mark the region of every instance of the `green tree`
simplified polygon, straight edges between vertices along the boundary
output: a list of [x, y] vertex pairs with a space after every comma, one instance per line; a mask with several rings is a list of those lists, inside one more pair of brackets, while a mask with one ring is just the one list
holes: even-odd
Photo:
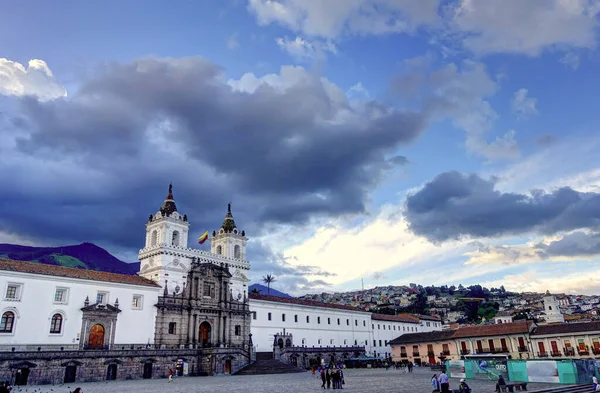
[[270, 294], [270, 285], [277, 280], [275, 278], [272, 274], [267, 274], [267, 275], [263, 277], [263, 281], [266, 285], [267, 283], [268, 291], [269, 296]]

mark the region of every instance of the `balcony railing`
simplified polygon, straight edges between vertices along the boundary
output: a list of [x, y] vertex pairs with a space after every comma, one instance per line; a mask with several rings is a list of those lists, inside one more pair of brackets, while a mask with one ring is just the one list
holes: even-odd
[[414, 352], [414, 350], [412, 354], [414, 358], [415, 357], [420, 357], [420, 356], [419, 352]]
[[442, 351], [442, 353], [444, 356], [448, 356], [450, 355], [450, 351], [448, 350], [444, 350], [446, 351]]
[[562, 356], [562, 353], [559, 351], [551, 351], [551, 356], [554, 357], [558, 357]]
[[470, 350], [466, 349], [461, 349], [461, 352], [460, 350], [461, 355], [465, 355], [470, 354]]
[[581, 356], [589, 356], [589, 352], [586, 348], [586, 350], [578, 350], [578, 354]]
[[490, 353], [490, 349], [488, 348], [477, 348], [476, 351], [477, 354]]
[[546, 352], [538, 352], [538, 357], [547, 357], [550, 355]]
[[526, 346], [519, 346], [518, 349], [519, 352], [528, 352], [528, 350]]
[[400, 354], [400, 357], [403, 358], [407, 358], [407, 353], [404, 352]]
[[430, 356], [435, 356], [435, 355], [434, 351], [427, 351], [427, 355]]
[[592, 353], [595, 355], [600, 355], [600, 348], [592, 348]]
[[568, 347], [570, 348], [564, 348], [564, 352], [565, 356], [575, 356], [575, 353], [574, 348]]

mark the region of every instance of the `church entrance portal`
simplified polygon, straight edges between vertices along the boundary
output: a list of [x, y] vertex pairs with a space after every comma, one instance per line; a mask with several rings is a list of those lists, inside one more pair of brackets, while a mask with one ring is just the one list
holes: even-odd
[[210, 344], [211, 340], [211, 327], [209, 323], [205, 321], [200, 324], [199, 331], [199, 343], [203, 346], [207, 346]]
[[280, 337], [277, 342], [278, 345], [281, 350], [284, 346], [283, 340]]
[[226, 361], [225, 359], [224, 369], [224, 373], [227, 374], [231, 374], [231, 360], [227, 359]]
[[104, 345], [104, 337], [105, 331], [103, 326], [99, 324], [96, 324], [91, 327], [89, 334], [88, 343], [89, 348], [102, 348]]

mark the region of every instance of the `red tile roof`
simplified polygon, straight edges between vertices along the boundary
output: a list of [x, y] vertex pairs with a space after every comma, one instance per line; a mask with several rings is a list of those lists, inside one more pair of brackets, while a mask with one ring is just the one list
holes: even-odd
[[529, 333], [532, 322], [522, 321], [524, 322], [517, 322], [488, 325], [478, 325], [462, 327], [454, 331], [453, 338], [481, 337], [486, 336], [506, 335], [510, 334]]
[[543, 325], [536, 327], [531, 335], [536, 336], [558, 334], [586, 332], [596, 331], [600, 331], [600, 322], [581, 322], [579, 323], [562, 323]]
[[322, 302], [306, 300], [295, 298], [287, 298], [268, 295], [257, 294], [250, 292], [249, 297], [250, 299], [266, 301], [281, 303], [292, 304], [325, 308], [338, 309], [361, 312], [365, 313], [368, 312], [362, 309], [350, 306], [335, 304], [326, 303]]
[[152, 287], [160, 287], [159, 285], [148, 279], [135, 275], [129, 275], [82, 269], [59, 266], [33, 262], [18, 261], [0, 258], [0, 271], [10, 271], [50, 276], [67, 277], [95, 281], [109, 282]]
[[407, 314], [391, 315], [374, 313], [372, 315], [372, 319], [377, 320], [396, 322], [400, 322], [409, 323], [419, 324], [420, 323], [419, 318]]
[[444, 340], [462, 338], [481, 337], [502, 335], [528, 333], [533, 324], [532, 322], [518, 322], [489, 325], [481, 325], [467, 326], [452, 330], [437, 331], [418, 333], [405, 333], [389, 342], [393, 345], [415, 343], [420, 343], [435, 342]]

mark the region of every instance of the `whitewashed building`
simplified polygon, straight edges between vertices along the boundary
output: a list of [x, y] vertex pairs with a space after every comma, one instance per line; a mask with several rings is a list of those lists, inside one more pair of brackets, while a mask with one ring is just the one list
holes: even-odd
[[334, 346], [350, 346], [355, 345], [368, 347], [372, 339], [371, 318], [371, 313], [353, 307], [292, 298], [282, 298], [273, 296], [250, 293], [250, 310], [252, 314], [251, 327], [253, 342], [258, 352], [267, 352], [273, 349], [274, 338], [275, 334], [293, 334], [293, 346], [319, 347]]
[[15, 350], [60, 349], [79, 349], [89, 345], [97, 347], [113, 347], [117, 345], [145, 345], [153, 342], [157, 300], [161, 290], [160, 286], [139, 276], [132, 276], [27, 262], [0, 259], [0, 289], [2, 293], [0, 300], [0, 350], [7, 351]]

